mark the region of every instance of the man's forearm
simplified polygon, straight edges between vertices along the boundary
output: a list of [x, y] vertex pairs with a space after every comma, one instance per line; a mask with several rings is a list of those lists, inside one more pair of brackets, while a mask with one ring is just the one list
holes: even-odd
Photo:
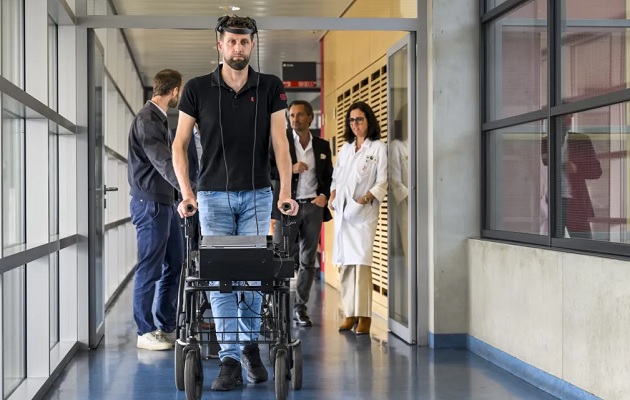
[[181, 190], [182, 198], [188, 198], [195, 197], [191, 187], [188, 172], [188, 162], [187, 155], [185, 150], [179, 147], [173, 146], [173, 164], [175, 173]]
[[281, 197], [290, 197], [290, 192], [292, 172], [292, 165], [288, 151], [276, 155], [276, 164], [278, 171], [280, 179], [280, 191]]

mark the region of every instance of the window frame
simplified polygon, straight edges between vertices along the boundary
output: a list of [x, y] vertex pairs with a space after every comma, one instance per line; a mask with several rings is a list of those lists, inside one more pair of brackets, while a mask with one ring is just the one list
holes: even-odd
[[[480, 0], [480, 39], [479, 43], [480, 71], [480, 117], [481, 123], [480, 152], [481, 200], [480, 204], [481, 226], [480, 234], [482, 238], [550, 248], [558, 250], [610, 256], [614, 258], [623, 258], [630, 257], [630, 244], [574, 238], [558, 237], [556, 223], [558, 210], [556, 189], [557, 183], [555, 178], [560, 150], [556, 144], [557, 128], [557, 120], [566, 114], [571, 114], [630, 101], [630, 89], [625, 89], [581, 99], [570, 103], [562, 103], [562, 23], [562, 1], [546, 0], [548, 20], [547, 48], [550, 49], [548, 56], [547, 106], [539, 110], [496, 120], [488, 120], [489, 114], [487, 108], [489, 101], [488, 83], [490, 78], [487, 58], [488, 48], [486, 41], [488, 37], [488, 27], [496, 20], [506, 15], [515, 9], [534, 0], [508, 0], [495, 7], [489, 8], [490, 0]], [[487, 191], [488, 184], [487, 139], [489, 132], [533, 121], [546, 118], [548, 129], [548, 147], [550, 156], [548, 165], [549, 209], [548, 215], [549, 233], [544, 235], [497, 230], [487, 228], [488, 216], [486, 205], [488, 200]]]

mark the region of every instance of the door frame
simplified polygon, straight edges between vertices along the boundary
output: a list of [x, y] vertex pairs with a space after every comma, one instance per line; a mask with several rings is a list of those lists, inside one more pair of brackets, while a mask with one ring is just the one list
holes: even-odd
[[[89, 340], [88, 345], [91, 350], [97, 348], [104, 336], [105, 315], [104, 282], [105, 261], [104, 256], [104, 216], [103, 168], [104, 164], [103, 149], [103, 139], [104, 133], [103, 120], [98, 118], [95, 107], [97, 97], [95, 80], [100, 78], [94, 74], [95, 63], [100, 62], [102, 67], [101, 87], [104, 87], [104, 57], [101, 61], [96, 59], [96, 47], [104, 56], [104, 48], [97, 37], [93, 29], [87, 29], [88, 61], [88, 207], [88, 275], [89, 297]], [[101, 124], [100, 133], [100, 141], [96, 134], [100, 131], [96, 127], [97, 122]], [[98, 314], [103, 316], [102, 322], [97, 320]], [[100, 278], [98, 266], [100, 262]], [[101, 99], [101, 104], [104, 108], [104, 103]], [[101, 163], [98, 169], [96, 163]]]
[[[409, 134], [408, 148], [409, 152], [408, 173], [409, 180], [407, 217], [408, 221], [408, 233], [407, 237], [408, 245], [407, 263], [408, 271], [407, 288], [408, 310], [409, 318], [407, 326], [393, 319], [388, 312], [388, 326], [391, 332], [409, 344], [417, 344], [417, 289], [416, 285], [417, 273], [417, 250], [416, 246], [417, 240], [416, 234], [417, 206], [416, 182], [417, 178], [416, 157], [417, 130], [416, 117], [416, 78], [415, 74], [416, 68], [416, 34], [411, 32], [387, 50], [387, 64], [388, 76], [387, 93], [388, 115], [388, 127], [394, 127], [394, 114], [392, 106], [391, 84], [393, 75], [392, 56], [407, 46], [408, 89], [407, 94], [407, 102], [408, 112], [406, 122]], [[390, 296], [388, 296], [388, 310], [392, 309], [392, 298], [391, 293], [398, 288], [392, 288], [392, 280], [388, 278]], [[388, 224], [388, 237], [392, 236], [391, 231], [392, 224]]]

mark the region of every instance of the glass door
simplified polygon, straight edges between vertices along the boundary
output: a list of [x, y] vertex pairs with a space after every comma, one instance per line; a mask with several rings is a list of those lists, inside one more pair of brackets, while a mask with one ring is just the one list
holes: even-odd
[[88, 238], [89, 248], [89, 330], [89, 348], [97, 348], [104, 335], [104, 263], [103, 254], [104, 232], [104, 221], [103, 146], [103, 138], [104, 134], [103, 121], [104, 94], [103, 90], [105, 74], [104, 69], [104, 51], [93, 30], [88, 30], [88, 53], [89, 61], [88, 84], [89, 89], [88, 102], [89, 111], [88, 130], [89, 151], [88, 156], [88, 184], [89, 234]]
[[389, 330], [408, 343], [416, 343], [416, 223], [416, 197], [415, 188], [416, 176], [415, 159], [416, 129], [415, 76], [409, 71], [415, 71], [415, 36], [411, 34], [388, 50], [388, 161], [389, 180], [388, 199], [388, 271], [389, 291], [388, 296]]

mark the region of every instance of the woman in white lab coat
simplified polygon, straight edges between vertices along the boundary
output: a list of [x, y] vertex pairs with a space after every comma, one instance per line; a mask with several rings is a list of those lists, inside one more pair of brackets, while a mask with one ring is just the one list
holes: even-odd
[[341, 294], [345, 318], [338, 330], [342, 331], [352, 330], [356, 324], [356, 335], [369, 334], [371, 322], [372, 289], [372, 274], [371, 270], [373, 247], [378, 221], [380, 204], [387, 193], [387, 147], [380, 139], [380, 127], [373, 111], [366, 103], [358, 102], [351, 105], [346, 115], [345, 130], [344, 135], [346, 142], [339, 151], [334, 170], [329, 204], [335, 212], [334, 225], [335, 231], [334, 235], [333, 262], [340, 266], [341, 286]]

